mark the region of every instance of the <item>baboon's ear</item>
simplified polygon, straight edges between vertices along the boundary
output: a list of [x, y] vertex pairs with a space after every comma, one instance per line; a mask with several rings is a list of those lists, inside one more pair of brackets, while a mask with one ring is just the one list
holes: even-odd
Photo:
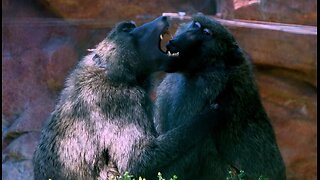
[[122, 22], [117, 25], [116, 30], [119, 32], [129, 32], [133, 30], [135, 27], [136, 29], [136, 25], [134, 21], [125, 21], [127, 22]]

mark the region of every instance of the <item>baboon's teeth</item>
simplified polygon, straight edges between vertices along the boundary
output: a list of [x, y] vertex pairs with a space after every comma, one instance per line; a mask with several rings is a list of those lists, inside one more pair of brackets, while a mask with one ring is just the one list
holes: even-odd
[[163, 40], [163, 36], [164, 35], [160, 34], [160, 39]]
[[169, 50], [167, 54], [167, 55], [173, 57], [178, 57], [179, 56], [179, 52], [173, 53], [172, 54]]

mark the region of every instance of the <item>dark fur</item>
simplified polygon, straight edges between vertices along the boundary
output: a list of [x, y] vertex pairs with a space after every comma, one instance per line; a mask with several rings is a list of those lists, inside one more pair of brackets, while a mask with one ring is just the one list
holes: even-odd
[[40, 142], [35, 152], [33, 161], [36, 180], [44, 180], [50, 178], [55, 180], [70, 179], [84, 180], [91, 179], [105, 179], [113, 175], [117, 175], [118, 171], [122, 174], [126, 171], [134, 175], [154, 179], [157, 172], [177, 158], [179, 154], [196, 144], [206, 133], [202, 132], [203, 127], [207, 122], [195, 122], [180, 126], [167, 133], [157, 136], [152, 119], [152, 103], [146, 91], [147, 80], [150, 74], [162, 68], [162, 64], [169, 60], [168, 56], [161, 52], [158, 47], [160, 33], [169, 25], [165, 17], [161, 17], [153, 21], [137, 28], [130, 22], [122, 22], [112, 30], [105, 40], [98, 45], [95, 51], [82, 59], [68, 78], [55, 109], [52, 113], [42, 131]]
[[[236, 172], [243, 169], [248, 179], [258, 179], [260, 175], [266, 176], [273, 180], [280, 179], [285, 179], [285, 167], [276, 142], [274, 131], [262, 104], [252, 71], [251, 63], [239, 46], [229, 31], [216, 21], [202, 15], [196, 15], [191, 23], [182, 26], [177, 32], [174, 38], [168, 43], [167, 48], [172, 53], [179, 52], [180, 56], [174, 62], [170, 71], [181, 71], [177, 73], [167, 74], [157, 90], [156, 110], [155, 119], [156, 128], [159, 133], [165, 133], [177, 126], [189, 122], [194, 119], [195, 115], [200, 112], [202, 107], [211, 104], [218, 103], [218, 125], [211, 129], [212, 133], [195, 147], [186, 153], [175, 163], [168, 167], [163, 173], [166, 175], [174, 173], [183, 180], [194, 179], [226, 179], [229, 170]], [[193, 23], [198, 21], [201, 25], [200, 29]], [[203, 32], [206, 27], [212, 34]]]

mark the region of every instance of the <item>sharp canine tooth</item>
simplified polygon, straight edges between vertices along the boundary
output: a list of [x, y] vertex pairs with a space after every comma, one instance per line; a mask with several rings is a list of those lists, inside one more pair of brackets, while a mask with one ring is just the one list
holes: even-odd
[[160, 37], [161, 41], [163, 39], [163, 35], [161, 33]]
[[179, 52], [173, 53], [172, 54], [169, 50], [167, 53], [168, 56], [174, 57], [178, 57], [179, 56]]

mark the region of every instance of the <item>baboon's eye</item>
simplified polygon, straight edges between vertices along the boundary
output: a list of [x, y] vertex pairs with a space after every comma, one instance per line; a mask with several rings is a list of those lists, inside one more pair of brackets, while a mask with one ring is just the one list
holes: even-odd
[[212, 35], [212, 31], [207, 28], [204, 28], [203, 30], [204, 34], [211, 36]]
[[194, 21], [193, 26], [197, 28], [201, 28], [201, 24], [199, 22], [195, 22]]

